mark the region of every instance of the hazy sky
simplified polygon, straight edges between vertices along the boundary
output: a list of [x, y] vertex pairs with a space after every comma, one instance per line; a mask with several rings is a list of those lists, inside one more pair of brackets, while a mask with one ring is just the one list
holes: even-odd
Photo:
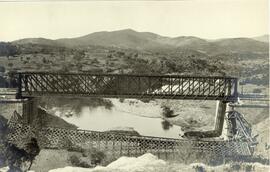
[[110, 31], [130, 28], [139, 31], [147, 31], [156, 33], [161, 35], [174, 37], [177, 36], [196, 36], [204, 38], [212, 39], [230, 37], [251, 37], [261, 35], [268, 33], [268, 0], [184, 0], [180, 1], [81, 1], [55, 2], [51, 1], [39, 2], [0, 2], [0, 41], [9, 41], [29, 37], [42, 37], [54, 39], [68, 37], [76, 37], [99, 31]]

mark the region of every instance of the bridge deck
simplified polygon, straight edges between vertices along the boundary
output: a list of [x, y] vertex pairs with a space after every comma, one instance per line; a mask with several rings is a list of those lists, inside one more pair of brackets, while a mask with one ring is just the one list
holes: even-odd
[[49, 96], [85, 96], [94, 97], [117, 98], [147, 98], [170, 99], [183, 99], [206, 100], [212, 100], [235, 101], [237, 96], [237, 79], [228, 77], [198, 77], [169, 75], [135, 75], [113, 74], [88, 74], [82, 73], [78, 74], [66, 73], [42, 73], [38, 72], [32, 73], [18, 73], [19, 92], [19, 96], [26, 97]]

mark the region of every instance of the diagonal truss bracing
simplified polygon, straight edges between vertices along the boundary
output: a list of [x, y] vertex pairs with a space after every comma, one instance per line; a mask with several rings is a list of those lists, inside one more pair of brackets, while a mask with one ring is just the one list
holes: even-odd
[[183, 99], [206, 100], [236, 101], [237, 95], [237, 79], [230, 77], [201, 77], [189, 76], [167, 75], [137, 75], [115, 74], [99, 74], [77, 73], [78, 74], [70, 73], [44, 73], [36, 72], [32, 73], [28, 72], [26, 73], [17, 73], [19, 86], [18, 94], [22, 97], [31, 97], [51, 95], [62, 96], [79, 96], [100, 97], [115, 98], [113, 97], [132, 98], [148, 98], [171, 99]]

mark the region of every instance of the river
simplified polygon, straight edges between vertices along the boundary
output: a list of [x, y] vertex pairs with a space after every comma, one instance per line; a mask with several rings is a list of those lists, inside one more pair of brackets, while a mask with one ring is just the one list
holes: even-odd
[[114, 107], [109, 110], [101, 106], [96, 108], [83, 107], [79, 115], [70, 117], [61, 117], [65, 120], [70, 123], [74, 124], [79, 127], [79, 129], [91, 130], [100, 131], [104, 131], [116, 128], [117, 127], [125, 128], [127, 127], [131, 127], [142, 135], [149, 136], [163, 137], [172, 138], [180, 138], [179, 134], [181, 133], [181, 127], [179, 126], [169, 124], [161, 118], [151, 118], [142, 116], [138, 116], [127, 112], [118, 110]]

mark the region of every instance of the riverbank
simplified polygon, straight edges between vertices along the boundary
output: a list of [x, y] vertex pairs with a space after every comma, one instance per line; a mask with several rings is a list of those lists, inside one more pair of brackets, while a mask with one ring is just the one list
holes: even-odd
[[[104, 99], [103, 101], [111, 105], [109, 108], [101, 103], [97, 106], [96, 106], [95, 99], [84, 99], [82, 104], [77, 103], [77, 101], [75, 98], [75, 104], [73, 100], [67, 101], [64, 105], [61, 101], [61, 106], [56, 101], [55, 106], [45, 106], [48, 112], [49, 113], [54, 114], [65, 119], [76, 118], [80, 117], [83, 108], [88, 107], [90, 116], [93, 110], [94, 111], [100, 107], [104, 107], [104, 113], [109, 113], [109, 111], [124, 114], [138, 116], [148, 118], [155, 118], [165, 120], [173, 125], [182, 127], [185, 130], [208, 130], [212, 128], [214, 123], [216, 103], [215, 101], [195, 101], [173, 100], [152, 100], [145, 102], [140, 100], [132, 99]], [[169, 108], [173, 113], [173, 118], [167, 118], [163, 113], [164, 107]], [[94, 106], [90, 104], [95, 104]]]

